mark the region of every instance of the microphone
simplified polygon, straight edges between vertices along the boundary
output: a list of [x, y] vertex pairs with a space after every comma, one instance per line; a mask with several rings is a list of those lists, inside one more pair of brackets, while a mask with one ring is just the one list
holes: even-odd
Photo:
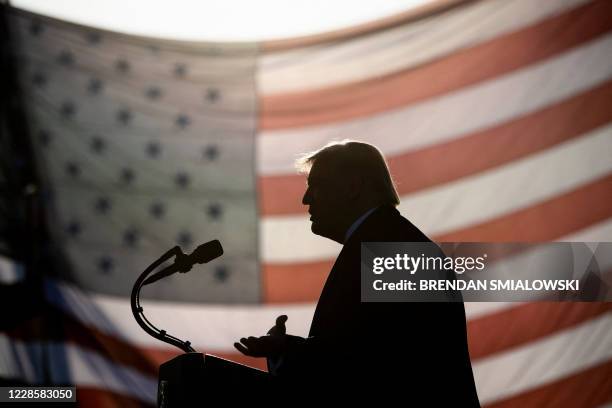
[[173, 264], [154, 274], [148, 278], [143, 282], [143, 286], [150, 284], [177, 272], [184, 273], [190, 271], [193, 265], [198, 264], [206, 263], [221, 256], [223, 253], [223, 248], [218, 240], [214, 240], [200, 245], [189, 255], [183, 254], [180, 248]]

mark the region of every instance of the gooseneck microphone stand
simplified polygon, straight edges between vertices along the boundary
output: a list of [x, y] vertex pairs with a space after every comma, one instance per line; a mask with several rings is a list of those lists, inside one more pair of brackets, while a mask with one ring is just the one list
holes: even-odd
[[[242, 394], [234, 392], [248, 387], [256, 391], [248, 393], [250, 400], [260, 398], [264, 402], [263, 395], [268, 390], [269, 376], [265, 372], [214, 356], [197, 352], [191, 346], [189, 341], [184, 341], [157, 328], [145, 317], [139, 301], [140, 291], [142, 287], [176, 271], [184, 273], [191, 269], [194, 254], [184, 255], [179, 246], [175, 246], [148, 267], [136, 280], [131, 293], [131, 307], [134, 317], [142, 329], [152, 337], [181, 349], [184, 353], [162, 364], [159, 369], [157, 403], [158, 408], [169, 408], [191, 406], [203, 406], [210, 403], [211, 396], [216, 394], [228, 403], [239, 401]], [[175, 255], [175, 265], [168, 267], [155, 276], [146, 279], [159, 266]], [[213, 254], [209, 257], [196, 257], [195, 262], [200, 263], [213, 259], [223, 253], [217, 240], [218, 251], [213, 244]]]
[[131, 307], [133, 315], [137, 322], [143, 330], [153, 337], [159, 340], [177, 347], [187, 353], [197, 352], [191, 346], [189, 341], [184, 341], [174, 336], [167, 334], [165, 330], [161, 330], [155, 327], [144, 315], [144, 310], [139, 301], [140, 291], [143, 286], [146, 279], [151, 272], [164, 262], [173, 256], [179, 257], [184, 255], [179, 246], [175, 246], [163, 255], [146, 269], [139, 277], [134, 284], [131, 294]]

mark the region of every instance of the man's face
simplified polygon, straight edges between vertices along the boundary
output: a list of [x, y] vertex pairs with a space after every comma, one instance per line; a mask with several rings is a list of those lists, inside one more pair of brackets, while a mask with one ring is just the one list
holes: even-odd
[[315, 162], [312, 167], [308, 176], [308, 184], [307, 189], [303, 197], [302, 203], [309, 206], [310, 221], [312, 222], [311, 229], [313, 233], [338, 241], [343, 239], [345, 231], [344, 219], [343, 214], [347, 206], [346, 184], [341, 182], [341, 173], [328, 164]]

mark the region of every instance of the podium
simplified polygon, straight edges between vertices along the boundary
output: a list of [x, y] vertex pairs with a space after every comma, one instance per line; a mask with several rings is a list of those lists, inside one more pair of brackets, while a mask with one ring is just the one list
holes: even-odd
[[162, 408], [189, 407], [211, 405], [211, 401], [223, 401], [223, 403], [250, 402], [265, 402], [271, 388], [271, 376], [266, 372], [224, 359], [216, 356], [194, 352], [190, 352], [178, 356], [160, 365], [157, 398], [157, 407]]

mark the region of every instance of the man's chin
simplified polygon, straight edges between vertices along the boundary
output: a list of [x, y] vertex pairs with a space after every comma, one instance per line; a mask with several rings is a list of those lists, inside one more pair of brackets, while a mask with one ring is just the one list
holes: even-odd
[[311, 226], [311, 230], [313, 234], [321, 236], [327, 238], [331, 237], [330, 236], [329, 232], [323, 227], [322, 228], [321, 224], [313, 220]]
[[317, 235], [322, 235], [321, 232], [320, 224], [318, 224], [315, 220], [311, 220], [311, 232]]

